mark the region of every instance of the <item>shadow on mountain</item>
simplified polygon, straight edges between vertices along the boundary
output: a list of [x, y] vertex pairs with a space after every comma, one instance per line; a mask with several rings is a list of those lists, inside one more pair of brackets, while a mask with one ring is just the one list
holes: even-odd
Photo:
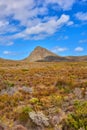
[[37, 60], [37, 62], [54, 62], [65, 61], [69, 61], [64, 57], [52, 56], [46, 56], [45, 58], [41, 60]]
[[68, 62], [66, 61], [70, 62], [81, 61], [87, 61], [87, 56], [80, 56], [82, 57], [78, 56], [70, 56], [66, 57], [52, 56], [47, 56], [43, 59], [35, 61], [38, 62], [61, 62], [59, 61]]

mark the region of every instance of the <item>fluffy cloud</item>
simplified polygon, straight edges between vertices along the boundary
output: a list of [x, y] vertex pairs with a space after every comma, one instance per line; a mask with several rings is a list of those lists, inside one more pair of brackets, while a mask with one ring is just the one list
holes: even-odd
[[87, 43], [87, 39], [83, 39], [85, 40], [80, 40], [79, 43]]
[[75, 15], [77, 19], [83, 21], [87, 21], [87, 12], [83, 13], [84, 12], [79, 12]]
[[58, 19], [51, 19], [48, 21], [44, 23], [45, 22], [41, 23], [37, 24], [37, 25], [30, 28], [28, 28], [22, 32], [17, 34], [17, 35], [14, 36], [14, 38], [23, 38], [21, 37], [25, 38], [28, 37], [29, 39], [33, 39], [31, 38], [35, 37], [35, 35], [40, 38], [40, 39], [50, 35], [54, 34], [57, 30], [58, 29], [62, 26], [66, 24], [67, 24], [67, 23], [69, 20], [69, 16], [68, 15], [64, 15], [64, 14]]
[[7, 55], [15, 55], [13, 56], [25, 54], [28, 52], [20, 52], [8, 51], [6, 50], [2, 52], [4, 53], [2, 54]]
[[57, 40], [61, 41], [59, 40], [66, 40], [70, 38], [67, 36], [61, 36], [59, 37], [58, 38]]
[[46, 3], [51, 4], [58, 4], [58, 6], [64, 10], [68, 10], [71, 9], [71, 8], [76, 1], [77, 0], [46, 0]]
[[9, 55], [13, 53], [9, 51], [8, 51], [3, 51], [4, 56], [5, 55]]
[[80, 52], [84, 51], [84, 48], [80, 47], [76, 47], [75, 50], [76, 52]]
[[[34, 40], [43, 39], [49, 36], [54, 34], [57, 30], [61, 28], [62, 26], [67, 25], [69, 26], [73, 24], [73, 21], [71, 21], [69, 15], [61, 14], [61, 16], [56, 15], [52, 16], [51, 17], [49, 13], [50, 11], [49, 7], [50, 9], [55, 3], [58, 7], [58, 9], [60, 8], [64, 10], [68, 10], [72, 7], [75, 2], [75, 0], [69, 0], [71, 1], [65, 0], [43, 0], [43, 2], [40, 0], [34, 1], [36, 0], [7, 0], [9, 1], [4, 0], [0, 0], [0, 44], [9, 45], [13, 45], [9, 43], [13, 43], [14, 39], [20, 38], [25, 39], [32, 39]], [[51, 6], [50, 7], [47, 5], [51, 4]]]
[[58, 47], [58, 46], [52, 49], [52, 50], [54, 53], [67, 51], [69, 49], [65, 47]]

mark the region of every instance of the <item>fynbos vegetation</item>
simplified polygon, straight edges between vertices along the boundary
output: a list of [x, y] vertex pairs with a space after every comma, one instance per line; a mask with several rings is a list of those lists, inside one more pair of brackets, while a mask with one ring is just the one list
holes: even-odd
[[0, 62], [0, 129], [9, 130], [42, 130], [87, 130], [87, 62], [54, 62], [47, 62], [29, 63], [26, 61], [15, 62], [11, 61]]

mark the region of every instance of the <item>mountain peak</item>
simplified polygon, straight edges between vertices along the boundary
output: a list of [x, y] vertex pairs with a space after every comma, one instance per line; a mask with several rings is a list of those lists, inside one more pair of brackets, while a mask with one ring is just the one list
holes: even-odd
[[43, 61], [47, 59], [49, 57], [53, 57], [57, 56], [57, 55], [46, 49], [40, 46], [37, 46], [31, 53], [29, 57], [27, 59], [31, 62], [39, 61]]
[[38, 46], [34, 49], [43, 49], [43, 47], [39, 46]]

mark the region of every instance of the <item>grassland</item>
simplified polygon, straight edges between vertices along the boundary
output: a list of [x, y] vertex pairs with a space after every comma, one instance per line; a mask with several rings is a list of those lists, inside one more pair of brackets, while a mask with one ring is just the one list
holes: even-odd
[[[21, 124], [23, 125], [30, 130], [30, 128], [36, 130], [35, 125], [29, 118], [29, 112], [33, 111], [37, 112], [40, 111], [44, 113], [49, 120], [49, 126], [45, 128], [44, 126], [44, 130], [52, 130], [60, 128], [59, 130], [65, 129], [64, 127], [65, 125], [67, 130], [87, 130], [87, 109], [86, 111], [87, 105], [87, 62], [45, 62], [29, 63], [26, 61], [6, 61], [2, 60], [0, 63], [0, 120], [1, 124], [2, 122], [11, 129], [16, 124]], [[60, 122], [54, 123], [54, 119], [53, 117], [57, 116], [59, 113], [62, 118]], [[60, 114], [64, 112], [64, 115]], [[29, 121], [30, 126], [26, 124], [28, 124]]]

